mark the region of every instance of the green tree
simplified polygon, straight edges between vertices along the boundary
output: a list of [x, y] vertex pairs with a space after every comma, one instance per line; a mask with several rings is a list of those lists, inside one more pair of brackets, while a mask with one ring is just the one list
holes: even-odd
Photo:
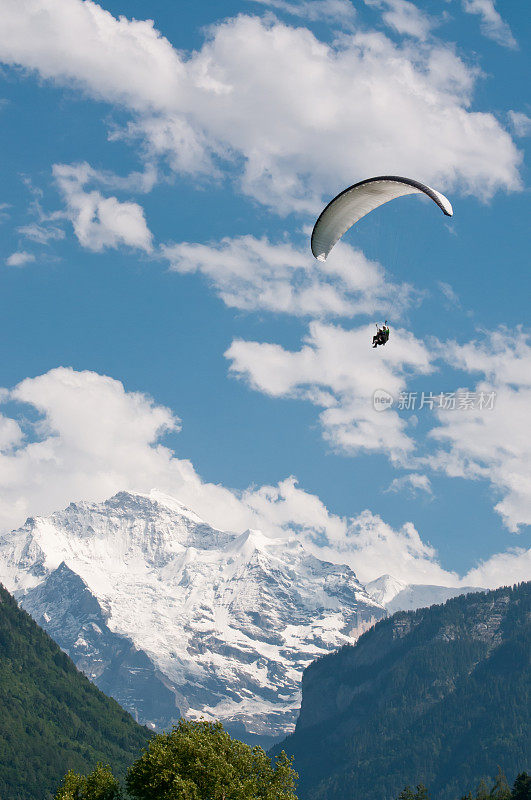
[[525, 771], [518, 775], [514, 783], [512, 792], [511, 794], [512, 800], [531, 800], [531, 776]]
[[428, 791], [426, 787], [422, 784], [418, 784], [414, 792], [410, 786], [406, 786], [398, 796], [397, 800], [429, 800]]
[[83, 776], [70, 771], [66, 775], [62, 785], [55, 794], [54, 800], [119, 800], [123, 797], [120, 785], [113, 775], [110, 767], [99, 764], [88, 776]]
[[128, 792], [136, 800], [239, 800], [296, 800], [294, 789], [297, 776], [292, 766], [292, 762], [283, 751], [273, 763], [262, 748], [249, 746], [231, 738], [220, 723], [181, 721], [168, 733], [155, 736], [141, 756], [129, 770], [126, 782]]
[[397, 800], [414, 800], [415, 796], [414, 792], [413, 791], [410, 786], [406, 786], [400, 793], [398, 796]]

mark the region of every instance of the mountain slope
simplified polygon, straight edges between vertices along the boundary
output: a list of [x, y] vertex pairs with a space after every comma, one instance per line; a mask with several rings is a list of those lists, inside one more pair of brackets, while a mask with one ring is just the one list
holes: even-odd
[[[215, 530], [175, 500], [155, 492], [148, 496], [122, 492], [104, 503], [77, 503], [46, 518], [29, 519], [22, 528], [0, 538], [0, 578], [93, 680], [123, 702], [112, 675], [129, 673], [130, 683], [126, 707], [135, 711], [139, 720], [163, 728], [181, 713], [191, 718], [220, 718], [231, 732], [243, 738], [250, 736], [279, 737], [293, 729], [300, 703], [300, 679], [304, 668], [314, 659], [352, 640], [387, 612], [369, 596], [349, 567], [321, 561], [306, 551], [296, 539], [270, 539], [256, 530], [238, 534]], [[138, 673], [129, 667], [125, 640], [144, 656], [145, 671]], [[162, 687], [173, 694], [170, 702], [161, 707]], [[146, 702], [146, 694], [153, 695], [153, 702]]]
[[168, 728], [180, 714], [175, 695], [164, 683], [153, 663], [143, 651], [137, 649], [131, 640], [110, 630], [100, 605], [81, 578], [62, 562], [42, 583], [27, 592], [23, 598], [23, 606], [35, 620], [73, 660], [77, 667], [89, 677], [106, 695], [114, 697], [136, 720], [155, 727], [151, 722], [151, 717], [155, 716], [161, 726]]
[[0, 584], [0, 797], [4, 800], [43, 800], [50, 798], [68, 769], [90, 771], [98, 761], [109, 763], [118, 774], [123, 774], [149, 738], [149, 732], [140, 726], [114, 701], [104, 696], [85, 676], [78, 672], [71, 661], [19, 606]]
[[454, 800], [463, 786], [472, 786], [499, 764], [509, 776], [528, 767], [530, 734], [529, 710], [531, 633], [530, 629], [531, 583], [514, 588], [457, 597], [443, 605], [411, 612], [400, 612], [381, 622], [350, 646], [315, 662], [304, 672], [302, 709], [295, 732], [278, 746], [295, 755], [295, 766], [301, 777], [299, 795], [305, 800], [356, 800], [391, 800], [407, 784], [422, 782], [428, 786], [433, 800]]

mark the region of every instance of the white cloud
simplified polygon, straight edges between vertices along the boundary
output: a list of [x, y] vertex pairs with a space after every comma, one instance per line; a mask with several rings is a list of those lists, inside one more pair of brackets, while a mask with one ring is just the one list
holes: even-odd
[[64, 239], [65, 235], [64, 230], [54, 225], [45, 225], [36, 223], [33, 223], [17, 228], [18, 233], [19, 233], [30, 240], [42, 245], [46, 245], [51, 241]]
[[117, 18], [91, 0], [2, 0], [2, 28], [0, 46], [2, 60], [36, 70], [45, 78], [56, 80], [64, 84], [75, 84], [97, 98], [125, 104], [139, 110], [156, 109], [169, 106], [169, 97], [180, 97], [180, 82], [183, 72], [181, 59], [170, 43], [155, 30], [152, 21], [129, 20], [124, 17]]
[[166, 153], [173, 168], [190, 172], [215, 170], [221, 164], [236, 171], [242, 190], [281, 213], [295, 209], [314, 212], [324, 192], [328, 194], [363, 176], [385, 172], [414, 176], [447, 190], [454, 188], [488, 197], [498, 190], [519, 188], [520, 154], [494, 115], [469, 110], [478, 71], [466, 65], [450, 47], [437, 43], [421, 45], [396, 44], [382, 34], [357, 32], [330, 44], [319, 41], [308, 29], [290, 27], [278, 21], [242, 15], [212, 27], [202, 48], [185, 57], [154, 29], [153, 23], [116, 18], [90, 0], [3, 0], [0, 57], [7, 63], [22, 65], [64, 85], [80, 87], [91, 96], [128, 107], [137, 118], [129, 127], [129, 135], [140, 133], [147, 138], [149, 158]]
[[[294, 530], [315, 546], [324, 545], [326, 558], [336, 552], [336, 560], [353, 559], [365, 575], [371, 568], [365, 563], [364, 552], [376, 548], [382, 557], [387, 545], [390, 551], [383, 567], [391, 566], [403, 548], [404, 555], [395, 566], [395, 573], [402, 577], [426, 573], [445, 575], [435, 563], [433, 550], [423, 545], [411, 525], [397, 532], [366, 512], [358, 519], [348, 520], [331, 513], [319, 498], [303, 491], [292, 477], [274, 486], [263, 486], [238, 493], [217, 485], [204, 483], [188, 460], [179, 458], [159, 441], [166, 431], [178, 429], [179, 421], [168, 409], [157, 405], [145, 394], [126, 392], [121, 382], [94, 373], [58, 368], [38, 377], [25, 379], [10, 392], [3, 392], [2, 401], [28, 404], [39, 413], [39, 420], [31, 424], [25, 419], [26, 439], [14, 418], [0, 416], [0, 529], [5, 530], [22, 523], [27, 515], [45, 514], [64, 506], [74, 499], [101, 500], [120, 490], [148, 492], [154, 487], [174, 496], [216, 527], [239, 531], [254, 526], [275, 537]], [[377, 532], [378, 545], [368, 532], [371, 527]], [[349, 556], [349, 542], [356, 543]]]
[[438, 281], [437, 284], [439, 289], [450, 305], [458, 307], [461, 305], [459, 297], [453, 288], [448, 282]]
[[423, 492], [431, 496], [433, 492], [430, 480], [427, 475], [418, 473], [411, 473], [394, 479], [386, 491], [394, 493], [406, 494], [413, 496]]
[[414, 293], [411, 287], [405, 284], [398, 286], [387, 280], [380, 265], [367, 259], [362, 252], [342, 243], [338, 244], [326, 262], [322, 263], [314, 259], [306, 242], [303, 249], [298, 249], [288, 242], [273, 244], [266, 238], [257, 239], [251, 235], [223, 239], [220, 243], [208, 245], [188, 243], [162, 247], [163, 256], [169, 260], [172, 269], [181, 273], [199, 272], [206, 276], [227, 306], [247, 310], [261, 309], [298, 315], [330, 316], [351, 316], [362, 313], [374, 316], [384, 312], [392, 305], [396, 317], [413, 299]]
[[0, 451], [8, 451], [22, 440], [23, 436], [22, 430], [15, 420], [0, 414]]
[[508, 113], [510, 124], [515, 135], [519, 137], [525, 137], [531, 135], [531, 117], [524, 113], [511, 110]]
[[518, 46], [509, 26], [502, 18], [498, 11], [496, 10], [494, 0], [462, 0], [462, 5], [465, 12], [479, 15], [481, 19], [480, 26], [482, 33], [487, 37], [495, 41], [499, 44], [511, 48], [515, 48]]
[[21, 267], [27, 264], [35, 261], [35, 255], [26, 251], [19, 251], [12, 253], [6, 260], [6, 265], [11, 266]]
[[449, 476], [488, 480], [501, 498], [494, 507], [510, 531], [517, 532], [520, 526], [531, 524], [531, 441], [527, 433], [529, 429], [529, 409], [531, 405], [531, 348], [528, 337], [521, 331], [509, 331], [503, 329], [490, 334], [483, 343], [475, 342], [460, 345], [455, 342], [446, 342], [441, 348], [441, 355], [450, 364], [471, 374], [479, 373], [485, 376], [472, 388], [486, 397], [492, 392], [496, 392], [494, 409], [476, 407], [468, 411], [437, 411], [440, 425], [431, 432], [431, 436], [445, 447], [429, 458], [428, 462], [435, 468], [444, 470]]
[[482, 561], [462, 578], [461, 585], [468, 585], [481, 586], [487, 588], [495, 588], [499, 586], [508, 585], [531, 580], [531, 549], [517, 548], [512, 548], [505, 552], [496, 554], [486, 560]]
[[393, 330], [390, 342], [375, 353], [371, 346], [372, 328], [365, 326], [351, 330], [312, 321], [303, 346], [299, 351], [291, 352], [278, 345], [235, 340], [224, 355], [231, 361], [230, 373], [246, 380], [252, 388], [275, 397], [298, 398], [307, 400], [321, 408], [320, 420], [324, 436], [334, 449], [352, 454], [362, 451], [387, 453], [392, 460], [403, 463], [415, 447], [406, 431], [406, 423], [393, 408], [380, 413], [373, 408], [373, 393], [382, 388], [396, 398], [404, 389], [407, 371], [425, 375], [431, 371], [430, 358], [426, 348], [407, 331], [399, 329]]
[[378, 516], [367, 510], [351, 520], [337, 538], [330, 537], [330, 546], [320, 548], [321, 557], [331, 556], [336, 561], [343, 559], [355, 568], [362, 582], [367, 582], [383, 574], [407, 575], [407, 582], [425, 584], [448, 585], [456, 585], [458, 578], [456, 574], [442, 569], [437, 561], [435, 549], [424, 543], [412, 523], [406, 523], [398, 530], [393, 529]]
[[[68, 368], [57, 368], [35, 378], [27, 378], [9, 392], [1, 390], [0, 399], [2, 403], [29, 404], [33, 413], [29, 416], [22, 405], [18, 413], [24, 421], [24, 433], [14, 417], [0, 416], [0, 531], [22, 524], [27, 515], [46, 514], [64, 506], [74, 499], [101, 500], [121, 490], [148, 492], [155, 487], [177, 498], [215, 526], [241, 532], [249, 527], [262, 528], [270, 535], [281, 535], [290, 524], [299, 531], [334, 531], [345, 526], [344, 521], [328, 512], [320, 500], [297, 487], [293, 478], [278, 484], [237, 493], [218, 485], [203, 482], [191, 463], [160, 443], [164, 433], [179, 430], [180, 422], [168, 408], [156, 404], [145, 394], [126, 391], [120, 382], [93, 372], [78, 372]], [[37, 413], [37, 422], [29, 421]]]
[[[11, 416], [0, 416], [0, 530], [9, 530], [23, 523], [27, 516], [48, 514], [75, 500], [102, 500], [121, 490], [150, 492], [153, 486], [178, 499], [216, 527], [240, 532], [250, 527], [261, 529], [269, 536], [300, 535], [318, 557], [352, 565], [362, 581], [369, 581], [388, 571], [404, 582], [458, 585], [459, 577], [440, 566], [435, 550], [423, 541], [411, 522], [396, 530], [368, 510], [348, 519], [332, 513], [318, 497], [302, 490], [294, 478], [240, 492], [202, 481], [189, 460], [180, 458], [160, 441], [165, 432], [179, 429], [179, 421], [172, 412], [141, 393], [127, 392], [119, 381], [94, 373], [57, 368], [43, 375], [25, 379], [11, 391], [0, 390], [1, 403], [29, 404], [33, 414], [27, 415], [22, 405], [23, 428]], [[488, 586], [520, 580], [523, 565], [512, 554], [498, 554], [463, 579], [464, 583]]]
[[383, 9], [382, 19], [388, 25], [399, 33], [407, 35], [424, 41], [428, 36], [432, 28], [437, 24], [435, 20], [424, 13], [413, 3], [408, 0], [364, 0], [366, 5], [378, 8]]
[[97, 190], [85, 191], [85, 185], [99, 176], [86, 163], [73, 165], [57, 164], [53, 166], [53, 174], [60, 191], [66, 202], [66, 215], [72, 222], [75, 234], [81, 245], [95, 251], [100, 251], [107, 247], [115, 248], [124, 245], [150, 252], [152, 248], [152, 235], [147, 226], [142, 207], [134, 202], [121, 202], [115, 197], [105, 197]]
[[252, 0], [254, 2], [294, 16], [300, 17], [310, 21], [325, 21], [342, 24], [349, 27], [352, 23], [356, 13], [353, 3], [348, 0], [295, 0], [292, 2], [289, 0]]

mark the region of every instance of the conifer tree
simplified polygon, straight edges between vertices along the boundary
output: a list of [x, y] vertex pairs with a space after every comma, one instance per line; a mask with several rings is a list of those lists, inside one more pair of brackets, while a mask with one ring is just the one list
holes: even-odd
[[422, 784], [418, 784], [414, 792], [410, 786], [406, 786], [398, 796], [397, 800], [429, 800], [428, 789]]
[[415, 800], [415, 795], [413, 791], [410, 786], [406, 786], [400, 793], [398, 796], [397, 800]]
[[525, 770], [516, 777], [511, 795], [512, 800], [531, 800], [531, 776]]

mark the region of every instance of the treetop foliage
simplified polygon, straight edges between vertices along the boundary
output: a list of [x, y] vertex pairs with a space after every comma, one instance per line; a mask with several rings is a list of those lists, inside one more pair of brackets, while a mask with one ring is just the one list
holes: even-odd
[[[223, 728], [222, 724], [203, 721], [196, 722], [181, 720], [171, 732], [154, 736], [140, 756], [129, 769], [126, 780], [127, 797], [137, 800], [296, 800], [295, 785], [298, 776], [292, 766], [292, 762], [283, 751], [273, 762], [260, 747], [252, 747], [232, 738]], [[55, 796], [55, 800], [120, 800], [124, 794], [109, 768], [99, 765], [93, 773], [86, 777], [69, 772]]]

